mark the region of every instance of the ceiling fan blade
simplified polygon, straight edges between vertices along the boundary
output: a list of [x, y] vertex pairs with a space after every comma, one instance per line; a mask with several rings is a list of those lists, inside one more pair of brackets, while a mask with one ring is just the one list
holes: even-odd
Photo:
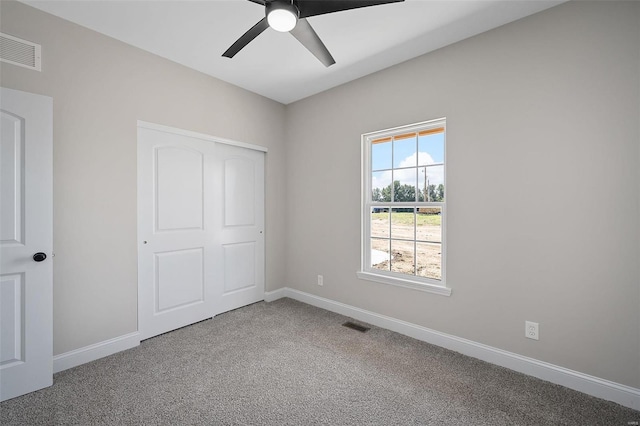
[[405, 0], [294, 0], [300, 12], [299, 17], [302, 18], [347, 10], [364, 7], [380, 5], [398, 2], [402, 2]]
[[294, 29], [289, 32], [318, 59], [327, 67], [335, 64], [335, 61], [326, 47], [317, 34], [306, 19], [302, 18], [298, 20], [298, 21]]
[[265, 0], [248, 0], [254, 3], [261, 4], [259, 5], [265, 6], [266, 3]]
[[234, 56], [242, 49], [265, 30], [269, 27], [266, 16], [251, 28], [244, 34], [224, 52], [222, 56], [230, 58]]

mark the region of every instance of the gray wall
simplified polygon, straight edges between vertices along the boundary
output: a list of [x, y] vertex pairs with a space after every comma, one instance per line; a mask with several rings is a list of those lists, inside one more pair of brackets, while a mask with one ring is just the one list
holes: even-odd
[[19, 3], [1, 1], [1, 31], [41, 44], [43, 49], [43, 69], [41, 73], [5, 64], [0, 66], [2, 86], [50, 96], [54, 99], [54, 329], [54, 353], [59, 354], [129, 333], [137, 330], [136, 133], [137, 120], [153, 122], [268, 147], [266, 188], [267, 290], [278, 288], [284, 281], [284, 264], [281, 255], [284, 251], [284, 129], [285, 107], [280, 104]]
[[[640, 4], [616, 2], [570, 2], [287, 106], [287, 283], [290, 287], [464, 338], [635, 387], [640, 387], [640, 210], [640, 134]], [[360, 257], [360, 135], [366, 132], [447, 116], [448, 284], [453, 290], [451, 298], [357, 279]], [[524, 339], [524, 320], [540, 322], [540, 341]], [[324, 287], [316, 286], [316, 274], [324, 274]]]

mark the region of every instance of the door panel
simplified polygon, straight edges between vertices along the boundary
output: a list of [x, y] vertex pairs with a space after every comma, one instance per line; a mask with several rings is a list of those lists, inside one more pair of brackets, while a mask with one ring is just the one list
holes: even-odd
[[224, 270], [225, 274], [224, 279], [224, 294], [236, 291], [254, 287], [256, 286], [255, 254], [256, 248], [255, 242], [245, 242], [243, 243], [229, 244], [223, 245]]
[[[9, 89], [2, 88], [0, 94], [0, 315], [0, 400], [4, 400], [52, 385], [53, 351], [52, 305], [53, 301], [52, 268], [52, 98]], [[47, 258], [40, 262], [34, 261], [33, 255], [38, 252], [46, 253]]]
[[203, 184], [204, 168], [203, 153], [187, 149], [173, 147], [161, 146], [156, 149], [155, 161], [156, 181], [156, 215], [157, 231], [164, 231], [194, 229], [202, 229], [203, 223]]
[[2, 244], [23, 243], [24, 232], [22, 219], [23, 213], [23, 181], [22, 172], [24, 168], [23, 158], [24, 124], [22, 119], [2, 109], [0, 113], [0, 129], [2, 141], [0, 149], [0, 180], [2, 199], [0, 206], [0, 237]]
[[0, 318], [2, 329], [0, 340], [0, 366], [5, 366], [12, 363], [20, 362], [24, 362], [23, 349], [25, 333], [22, 315], [25, 310], [24, 301], [24, 283], [23, 274], [9, 274], [0, 276]]
[[224, 160], [224, 204], [225, 208], [224, 221], [224, 226], [250, 226], [255, 224], [255, 163], [245, 158], [237, 157]]
[[194, 249], [160, 253], [155, 253], [155, 285], [156, 305], [155, 314], [168, 310], [204, 301], [204, 254], [204, 248], [196, 248]]

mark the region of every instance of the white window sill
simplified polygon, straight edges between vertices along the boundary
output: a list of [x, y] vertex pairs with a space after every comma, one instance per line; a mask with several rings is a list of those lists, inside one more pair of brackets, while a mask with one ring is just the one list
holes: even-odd
[[394, 277], [368, 272], [358, 271], [357, 274], [358, 278], [365, 280], [377, 282], [390, 285], [412, 289], [425, 292], [433, 293], [445, 296], [451, 296], [451, 289], [443, 286], [420, 282]]

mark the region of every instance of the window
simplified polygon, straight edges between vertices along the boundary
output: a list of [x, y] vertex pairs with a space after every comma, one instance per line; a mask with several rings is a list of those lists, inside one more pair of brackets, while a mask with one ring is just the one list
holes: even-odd
[[362, 136], [363, 149], [362, 240], [362, 260], [361, 271], [357, 273], [360, 278], [448, 295], [452, 292], [445, 286], [446, 218], [445, 147], [446, 124], [444, 118], [393, 129], [369, 133]]

